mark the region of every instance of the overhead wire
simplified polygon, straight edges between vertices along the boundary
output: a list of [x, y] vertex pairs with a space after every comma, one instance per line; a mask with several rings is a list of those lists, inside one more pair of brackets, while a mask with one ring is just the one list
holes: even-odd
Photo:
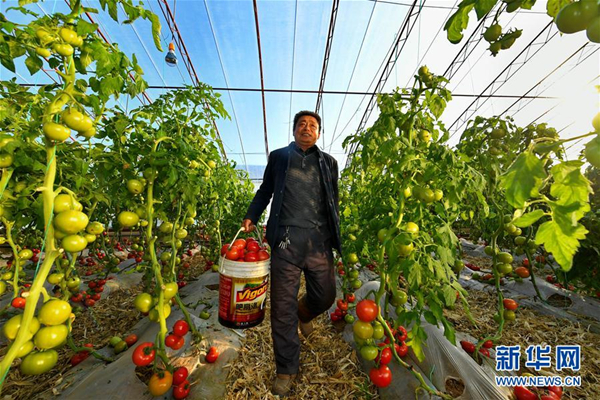
[[[365, 31], [355, 60], [349, 81], [347, 87], [346, 92], [350, 89], [352, 82], [362, 51], [371, 23], [377, 3], [376, 1], [375, 1], [371, 10]], [[338, 116], [332, 135], [332, 139], [329, 148], [330, 151], [332, 144], [337, 132], [337, 128], [342, 114], [347, 96], [344, 95]]]
[[295, 4], [294, 25], [293, 41], [292, 54], [292, 71], [290, 81], [290, 102], [289, 106], [288, 129], [288, 142], [292, 141], [291, 140], [290, 136], [293, 130], [292, 123], [292, 106], [293, 94], [292, 90], [293, 90], [295, 62], [296, 33], [297, 23], [298, 0], [296, 0]]
[[[223, 62], [219, 46], [213, 26], [212, 20], [208, 6], [206, 0], [204, 0], [204, 3], [211, 32], [214, 40], [221, 68], [225, 81], [227, 88], [229, 85], [227, 74]], [[240, 144], [243, 155], [243, 159], [245, 166], [247, 172], [249, 173], [248, 165], [246, 157], [240, 128], [238, 119], [233, 100], [231, 95], [231, 91], [227, 91], [229, 99], [231, 104]]]

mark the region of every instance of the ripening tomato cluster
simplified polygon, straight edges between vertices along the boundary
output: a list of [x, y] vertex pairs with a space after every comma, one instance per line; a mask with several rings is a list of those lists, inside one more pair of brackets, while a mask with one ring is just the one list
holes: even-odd
[[344, 299], [338, 299], [336, 304], [337, 306], [334, 312], [330, 314], [330, 318], [332, 322], [337, 322], [343, 320], [344, 318], [345, 322], [350, 324], [354, 322], [354, 316], [348, 313], [348, 310], [355, 301], [356, 297], [354, 293], [346, 293]]
[[184, 320], [178, 320], [173, 327], [172, 333], [165, 337], [165, 345], [170, 348], [174, 350], [178, 350], [182, 348], [185, 343], [184, 336], [188, 333], [190, 328], [188, 323]]
[[[18, 350], [16, 357], [21, 358], [20, 370], [25, 375], [37, 375], [47, 372], [52, 369], [58, 360], [58, 354], [55, 349], [59, 347], [66, 341], [69, 331], [66, 321], [70, 318], [74, 319], [71, 306], [68, 302], [57, 299], [46, 301], [29, 325], [27, 340]], [[7, 321], [1, 329], [4, 335], [12, 344], [21, 328], [22, 314], [17, 314]]]
[[255, 262], [267, 260], [271, 257], [264, 246], [263, 248], [260, 243], [253, 238], [249, 238], [247, 239], [237, 239], [231, 244], [228, 243], [223, 245], [221, 249], [221, 256], [223, 256], [229, 260], [241, 262]]
[[[363, 299], [356, 304], [356, 314], [359, 319], [354, 322], [353, 329], [354, 339], [359, 347], [361, 356], [368, 361], [375, 361], [375, 366], [369, 371], [369, 376], [373, 384], [380, 388], [390, 386], [392, 379], [392, 373], [388, 366], [393, 357], [392, 344], [390, 338], [386, 336], [384, 327], [380, 322], [376, 320], [379, 314], [379, 307], [373, 300], [367, 299]], [[386, 322], [394, 340], [393, 346], [396, 353], [401, 357], [405, 357], [408, 353], [408, 347], [405, 343], [408, 336], [406, 329], [402, 326], [393, 327], [390, 322]]]
[[[469, 354], [474, 354], [476, 349], [476, 345], [473, 343], [465, 340], [461, 340], [460, 343], [463, 350]], [[493, 346], [493, 342], [490, 340], [488, 340], [483, 343], [482, 347], [480, 347], [479, 352], [483, 355], [487, 357], [491, 357], [489, 351]]]

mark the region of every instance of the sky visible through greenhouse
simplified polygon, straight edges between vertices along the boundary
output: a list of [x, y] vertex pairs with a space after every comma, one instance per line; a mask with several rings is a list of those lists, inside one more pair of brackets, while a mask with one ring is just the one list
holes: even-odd
[[[599, 110], [599, 97], [595, 86], [600, 83], [600, 45], [588, 42], [584, 32], [562, 36], [545, 13], [546, 1], [538, 1], [533, 10], [501, 15], [500, 23], [504, 29], [515, 27], [523, 30], [523, 35], [512, 48], [492, 57], [487, 49], [488, 43], [482, 40], [454, 73], [448, 87], [454, 95], [441, 119], [451, 132], [450, 144], [455, 145], [466, 125], [458, 119], [467, 110], [466, 116], [512, 115], [518, 125], [546, 122], [559, 131], [562, 138], [574, 137], [590, 131], [592, 118]], [[219, 90], [231, 120], [218, 120], [217, 124], [228, 158], [236, 161], [241, 169], [250, 169], [253, 179], [267, 160], [260, 68], [254, 5], [252, 1], [208, 0], [168, 0], [169, 5], [199, 80]], [[382, 67], [389, 57], [388, 53], [412, 4], [410, 0], [342, 0], [339, 4], [324, 87], [324, 92], [320, 112], [323, 119], [322, 135], [318, 142], [320, 147], [334, 156], [343, 168], [348, 155], [341, 142], [359, 127], [374, 88], [380, 77]], [[292, 120], [295, 113], [302, 109], [315, 110], [332, 11], [332, 1], [262, 0], [257, 3], [264, 83], [265, 93], [266, 134], [269, 151], [285, 146], [292, 140]], [[459, 2], [452, 1], [418, 1], [421, 12], [384, 87], [385, 92], [412, 85], [412, 77], [420, 65], [427, 65], [434, 74], [445, 73], [477, 25], [474, 12], [462, 43], [455, 45], [449, 42], [442, 27]], [[164, 60], [169, 42], [175, 41], [157, 0], [143, 2], [160, 17], [162, 25], [162, 53], [154, 47], [149, 21], [140, 20], [128, 25], [119, 25], [103, 12], [93, 17], [109, 40], [130, 56], [134, 52], [151, 88], [147, 92], [149, 99], [156, 99], [169, 87], [189, 86], [193, 81], [184, 65], [181, 49], [177, 48], [178, 66], [169, 68]], [[40, 72], [32, 77], [22, 63], [17, 63], [17, 82], [28, 84], [52, 83], [50, 76]], [[28, 9], [38, 13], [67, 12], [65, 0], [58, 0], [29, 5]], [[17, 5], [17, 1], [0, 2], [1, 11], [10, 19], [24, 18], [16, 11], [6, 10]], [[575, 141], [567, 144], [567, 157], [576, 159], [586, 141]], [[140, 100], [121, 97], [116, 104], [127, 110], [139, 107]], [[9, 79], [16, 76], [2, 67], [0, 79]], [[83, 0], [85, 6], [100, 9], [99, 1]], [[374, 111], [365, 126], [370, 126], [378, 116]], [[251, 89], [255, 91], [221, 90], [226, 88]], [[471, 105], [480, 94], [484, 94], [475, 105]], [[524, 94], [532, 98], [520, 99]]]

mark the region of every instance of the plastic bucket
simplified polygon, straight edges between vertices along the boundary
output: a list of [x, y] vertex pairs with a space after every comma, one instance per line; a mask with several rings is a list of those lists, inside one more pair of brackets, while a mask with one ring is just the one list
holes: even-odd
[[219, 315], [218, 319], [221, 325], [231, 328], [238, 329], [250, 328], [258, 325], [264, 320], [270, 264], [270, 260], [255, 262], [240, 262], [228, 260], [221, 257], [219, 265]]

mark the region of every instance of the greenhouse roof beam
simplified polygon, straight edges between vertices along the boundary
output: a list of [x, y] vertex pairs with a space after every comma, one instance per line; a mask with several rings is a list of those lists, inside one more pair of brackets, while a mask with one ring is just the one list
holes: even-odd
[[[558, 35], [554, 22], [550, 21], [534, 38], [488, 85], [480, 94], [494, 94], [509, 80], [531, 59], [549, 42]], [[448, 129], [453, 131], [450, 137], [454, 136], [473, 116], [488, 99], [482, 96], [478, 96], [461, 114], [450, 126]]]
[[262, 56], [260, 36], [260, 31], [258, 15], [257, 1], [253, 0], [253, 5], [255, 21], [256, 32], [257, 40], [258, 54], [260, 73], [261, 94], [262, 100], [263, 123], [264, 129], [265, 152], [267, 159], [269, 155], [268, 138], [267, 124], [266, 109], [265, 101], [264, 78]]

